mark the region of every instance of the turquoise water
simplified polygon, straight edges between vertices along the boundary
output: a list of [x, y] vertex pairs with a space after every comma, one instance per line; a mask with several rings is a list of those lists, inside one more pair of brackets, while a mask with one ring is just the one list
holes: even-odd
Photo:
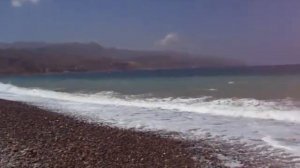
[[69, 92], [94, 93], [104, 91], [111, 91], [126, 95], [140, 95], [158, 97], [194, 97], [211, 96], [215, 98], [253, 98], [263, 100], [269, 100], [290, 98], [300, 100], [300, 75], [296, 74], [292, 75], [247, 75], [243, 76], [239, 75], [209, 76], [176, 76], [176, 74], [171, 74], [168, 76], [163, 76], [157, 77], [151, 74], [147, 76], [142, 76], [136, 75], [121, 77], [119, 75], [110, 77], [106, 74], [88, 73], [80, 73], [78, 74], [48, 75], [39, 75], [27, 77], [12, 77], [0, 79], [1, 82], [11, 84], [22, 87], [26, 87], [47, 89], [65, 92]]

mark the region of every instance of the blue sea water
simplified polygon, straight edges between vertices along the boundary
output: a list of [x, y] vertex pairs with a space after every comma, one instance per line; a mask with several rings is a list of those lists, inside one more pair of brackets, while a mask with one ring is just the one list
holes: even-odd
[[234, 138], [250, 143], [268, 145], [300, 156], [300, 73], [263, 73], [259, 71], [225, 70], [216, 69], [212, 70], [192, 69], [188, 70], [170, 70], [148, 71], [116, 72], [88, 73], [73, 73], [38, 75], [16, 76], [4, 76], [0, 78], [0, 98], [25, 102], [44, 108], [85, 119], [92, 122], [99, 122], [125, 128], [134, 128], [144, 130], [167, 131], [177, 132], [189, 138], [196, 138], [204, 136], [208, 133], [214, 136], [222, 136], [225, 140]]

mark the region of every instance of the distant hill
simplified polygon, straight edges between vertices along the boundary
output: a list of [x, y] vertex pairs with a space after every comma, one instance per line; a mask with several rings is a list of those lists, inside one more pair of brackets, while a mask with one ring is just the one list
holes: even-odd
[[0, 49], [6, 49], [10, 48], [17, 49], [28, 49], [39, 48], [48, 46], [50, 44], [43, 42], [22, 42], [6, 43], [1, 43], [0, 41]]
[[22, 74], [39, 73], [62, 72], [71, 71], [69, 72], [102, 71], [127, 70], [142, 69], [163, 69], [184, 68], [207, 67], [222, 67], [239, 66], [244, 65], [242, 62], [235, 60], [213, 57], [208, 57], [197, 55], [193, 55], [185, 53], [157, 51], [140, 51], [120, 49], [110, 48], [106, 48], [96, 43], [62, 43], [54, 44], [39, 42], [25, 43], [27, 42], [18, 42], [14, 43], [0, 43], [0, 74]]

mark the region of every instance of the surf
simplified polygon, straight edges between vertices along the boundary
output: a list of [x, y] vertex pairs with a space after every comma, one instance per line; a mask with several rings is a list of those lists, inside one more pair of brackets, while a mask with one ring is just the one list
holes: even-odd
[[5, 99], [14, 95], [13, 100], [25, 101], [33, 98], [37, 99], [40, 98], [45, 100], [52, 100], [65, 101], [77, 103], [86, 103], [102, 105], [108, 105], [121, 106], [136, 107], [150, 109], [155, 109], [170, 110], [178, 112], [188, 112], [202, 114], [231, 117], [236, 118], [242, 117], [243, 118], [248, 118], [268, 120], [274, 120], [284, 122], [289, 122], [300, 123], [300, 108], [296, 106], [292, 100], [285, 100], [269, 101], [245, 98], [232, 98], [214, 99], [208, 96], [204, 96], [197, 98], [167, 97], [169, 98], [145, 97], [138, 95], [123, 95], [110, 91], [89, 94], [85, 93], [73, 93], [61, 92], [36, 88], [26, 88], [20, 87], [10, 84], [0, 83], [0, 98]]

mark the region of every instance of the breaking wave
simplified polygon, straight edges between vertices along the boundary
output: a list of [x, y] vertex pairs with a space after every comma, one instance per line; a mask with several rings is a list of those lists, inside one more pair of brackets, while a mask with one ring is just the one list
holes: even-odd
[[131, 96], [121, 95], [114, 92], [101, 92], [93, 94], [59, 92], [35, 88], [25, 88], [19, 87], [9, 84], [0, 83], [0, 98], [6, 99], [10, 95], [14, 95], [16, 99], [27, 101], [25, 100], [30, 97], [63, 101], [68, 101], [82, 103], [88, 103], [104, 105], [124, 106], [145, 108], [152, 109], [174, 110], [180, 112], [187, 112], [232, 117], [241, 117], [259, 119], [268, 119], [289, 122], [293, 122], [300, 123], [300, 110], [293, 101], [289, 100], [266, 101], [253, 99], [238, 99], [234, 98], [218, 99], [213, 99], [210, 97], [188, 98], [175, 98], [171, 97], [167, 98], [154, 98], [156, 97], [147, 98], [140, 96]]

